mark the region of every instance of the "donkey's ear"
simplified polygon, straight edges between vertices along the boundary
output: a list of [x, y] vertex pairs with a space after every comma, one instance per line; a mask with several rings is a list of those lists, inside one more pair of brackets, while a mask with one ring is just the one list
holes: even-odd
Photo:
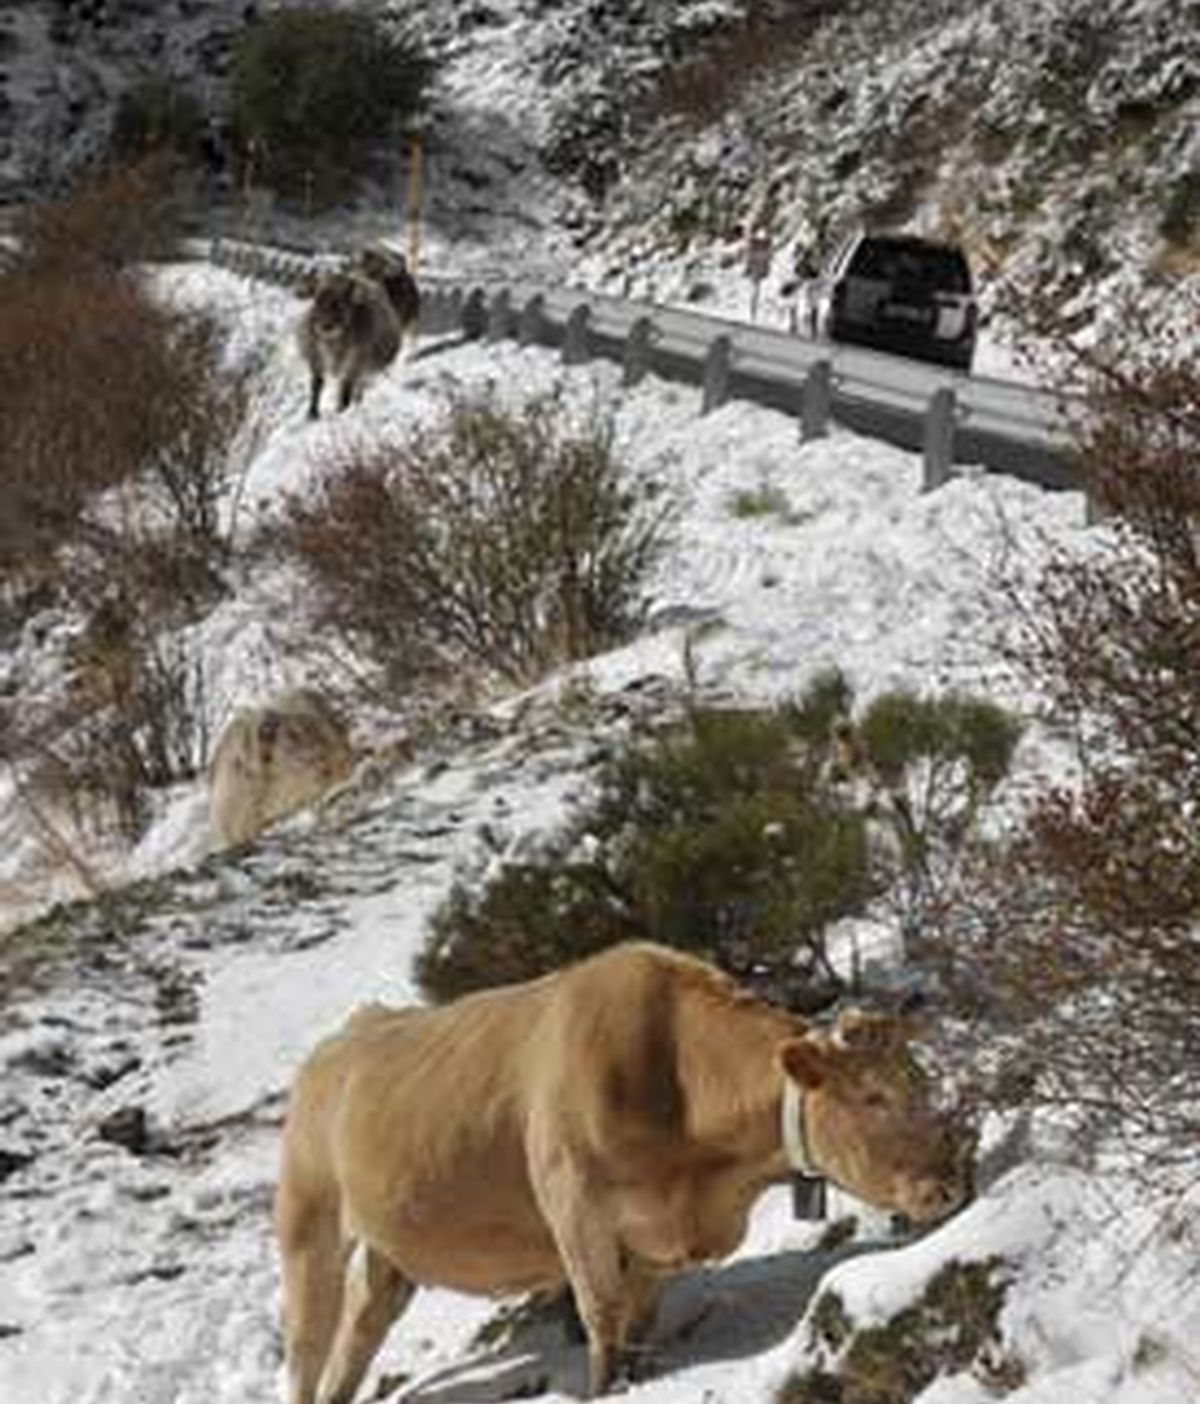
[[815, 1090], [827, 1081], [832, 1071], [835, 1055], [824, 1036], [816, 1033], [784, 1042], [779, 1051], [779, 1062], [785, 1074], [801, 1087], [810, 1090]]
[[913, 1035], [909, 1019], [850, 1007], [839, 1014], [834, 1035], [835, 1041], [851, 1051], [883, 1053], [903, 1045]]

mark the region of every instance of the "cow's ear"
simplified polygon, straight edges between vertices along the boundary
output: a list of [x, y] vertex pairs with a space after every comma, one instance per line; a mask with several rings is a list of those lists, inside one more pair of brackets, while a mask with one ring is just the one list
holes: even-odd
[[810, 1090], [815, 1090], [827, 1081], [832, 1071], [832, 1051], [825, 1040], [819, 1035], [810, 1034], [784, 1043], [779, 1052], [779, 1060], [784, 1073], [801, 1087]]

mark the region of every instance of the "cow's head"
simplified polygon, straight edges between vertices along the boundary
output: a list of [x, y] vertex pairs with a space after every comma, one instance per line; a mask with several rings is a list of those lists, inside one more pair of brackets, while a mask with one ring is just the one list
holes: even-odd
[[859, 1011], [846, 1011], [832, 1033], [814, 1031], [785, 1044], [779, 1053], [784, 1072], [800, 1089], [806, 1150], [813, 1167], [849, 1192], [878, 1207], [900, 1211], [917, 1223], [936, 1222], [957, 1209], [970, 1195], [973, 1142], [960, 1123], [935, 1108], [928, 1080], [908, 1047], [913, 1028], [909, 1020]]

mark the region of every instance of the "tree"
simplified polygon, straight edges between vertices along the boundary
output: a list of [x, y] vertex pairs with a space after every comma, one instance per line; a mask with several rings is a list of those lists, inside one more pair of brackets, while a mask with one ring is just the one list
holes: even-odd
[[373, 146], [386, 140], [420, 111], [432, 70], [414, 41], [391, 27], [385, 19], [360, 11], [308, 5], [269, 12], [245, 32], [234, 58], [233, 105], [236, 140], [245, 151], [252, 149], [256, 176], [285, 197], [308, 195], [326, 205], [345, 197], [356, 178], [368, 173]]

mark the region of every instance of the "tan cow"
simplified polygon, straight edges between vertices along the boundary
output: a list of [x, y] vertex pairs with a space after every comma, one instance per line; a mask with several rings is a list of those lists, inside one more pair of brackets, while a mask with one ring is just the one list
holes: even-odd
[[384, 288], [373, 279], [351, 271], [323, 273], [316, 283], [313, 299], [299, 325], [298, 342], [310, 372], [309, 418], [319, 417], [322, 388], [327, 377], [333, 377], [338, 387], [338, 408], [344, 410], [357, 401], [367, 380], [385, 369], [395, 359], [401, 344], [401, 327]]
[[285, 1126], [276, 1214], [283, 1269], [284, 1319], [290, 1404], [348, 1404], [392, 1322], [420, 1283], [485, 1294], [512, 1294], [570, 1283], [588, 1336], [589, 1391], [598, 1395], [611, 1384], [624, 1351], [648, 1330], [664, 1276], [729, 1254], [743, 1238], [749, 1209], [762, 1190], [801, 1164], [871, 1202], [929, 1223], [953, 1211], [968, 1194], [969, 1142], [931, 1108], [902, 1026], [884, 1016], [857, 1014], [829, 1035], [750, 995], [710, 965], [653, 944], [623, 944], [541, 980], [480, 992], [438, 1009], [366, 1007], [316, 1049], [296, 1077]]
[[344, 721], [321, 694], [308, 688], [283, 693], [262, 705], [237, 710], [224, 730], [209, 765], [210, 823], [218, 846], [232, 846], [248, 842], [271, 823], [314, 802], [350, 776], [355, 759]]

